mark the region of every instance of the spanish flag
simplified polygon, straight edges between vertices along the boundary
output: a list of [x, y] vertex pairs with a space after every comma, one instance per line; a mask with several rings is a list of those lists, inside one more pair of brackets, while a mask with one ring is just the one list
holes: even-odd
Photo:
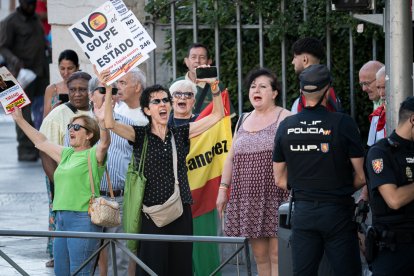
[[[194, 203], [192, 206], [193, 222], [193, 229], [194, 235], [201, 236], [217, 236], [217, 221], [216, 200], [222, 172], [225, 160], [232, 144], [232, 137], [230, 113], [230, 103], [227, 89], [222, 94], [225, 112], [225, 117], [204, 133], [191, 139], [190, 146], [190, 151], [187, 157], [188, 178]], [[194, 243], [193, 248], [193, 263], [194, 275], [199, 276], [208, 275], [216, 269], [220, 264], [220, 260], [218, 244], [214, 243]], [[212, 110], [213, 105], [211, 102], [201, 113], [197, 119], [198, 120], [210, 114]]]

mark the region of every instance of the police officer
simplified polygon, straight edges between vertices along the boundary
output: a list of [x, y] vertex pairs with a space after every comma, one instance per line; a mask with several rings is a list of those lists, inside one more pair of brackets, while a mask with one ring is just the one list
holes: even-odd
[[371, 206], [373, 215], [373, 224], [378, 252], [372, 263], [373, 275], [397, 275], [402, 276], [414, 275], [414, 176], [414, 97], [410, 96], [400, 105], [398, 124], [396, 130], [387, 138], [381, 140], [370, 149], [367, 156], [366, 165]]
[[290, 188], [293, 192], [294, 210], [292, 216], [292, 244], [293, 271], [294, 275], [317, 275], [318, 267], [324, 251], [335, 274], [352, 276], [361, 275], [361, 268], [356, 225], [352, 220], [354, 212], [354, 202], [351, 195], [366, 183], [363, 168], [363, 161], [364, 151], [357, 126], [353, 119], [346, 114], [334, 112], [330, 112], [326, 109], [327, 95], [331, 82], [331, 74], [325, 65], [310, 65], [299, 75], [301, 92], [306, 97], [306, 106], [302, 112], [286, 118], [280, 125], [275, 138], [275, 145], [273, 155], [275, 180], [277, 186], [285, 189]]

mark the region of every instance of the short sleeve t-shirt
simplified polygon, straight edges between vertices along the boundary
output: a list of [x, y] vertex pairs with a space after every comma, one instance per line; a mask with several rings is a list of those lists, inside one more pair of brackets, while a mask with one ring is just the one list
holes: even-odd
[[89, 180], [88, 155], [90, 152], [92, 172], [96, 196], [99, 196], [99, 184], [106, 167], [106, 159], [102, 166], [98, 165], [96, 157], [96, 145], [90, 149], [82, 151], [74, 151], [74, 149], [70, 147], [63, 149], [60, 162], [54, 174], [55, 186], [55, 194], [53, 204], [53, 210], [84, 211], [88, 211], [89, 200], [92, 194]]

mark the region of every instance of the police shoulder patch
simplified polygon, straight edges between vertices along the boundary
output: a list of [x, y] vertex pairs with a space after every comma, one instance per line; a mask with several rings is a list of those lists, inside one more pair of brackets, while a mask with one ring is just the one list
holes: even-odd
[[374, 172], [378, 174], [382, 172], [383, 168], [383, 159], [381, 158], [377, 159], [372, 160], [372, 167], [374, 171]]

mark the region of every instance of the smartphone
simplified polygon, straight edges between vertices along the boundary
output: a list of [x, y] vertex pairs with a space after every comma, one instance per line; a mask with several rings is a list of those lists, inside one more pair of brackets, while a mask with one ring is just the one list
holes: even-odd
[[62, 103], [68, 102], [69, 101], [69, 97], [68, 94], [58, 94], [58, 98], [61, 102]]
[[217, 67], [215, 66], [212, 66], [208, 67], [196, 68], [196, 78], [198, 79], [213, 78], [217, 78]]

